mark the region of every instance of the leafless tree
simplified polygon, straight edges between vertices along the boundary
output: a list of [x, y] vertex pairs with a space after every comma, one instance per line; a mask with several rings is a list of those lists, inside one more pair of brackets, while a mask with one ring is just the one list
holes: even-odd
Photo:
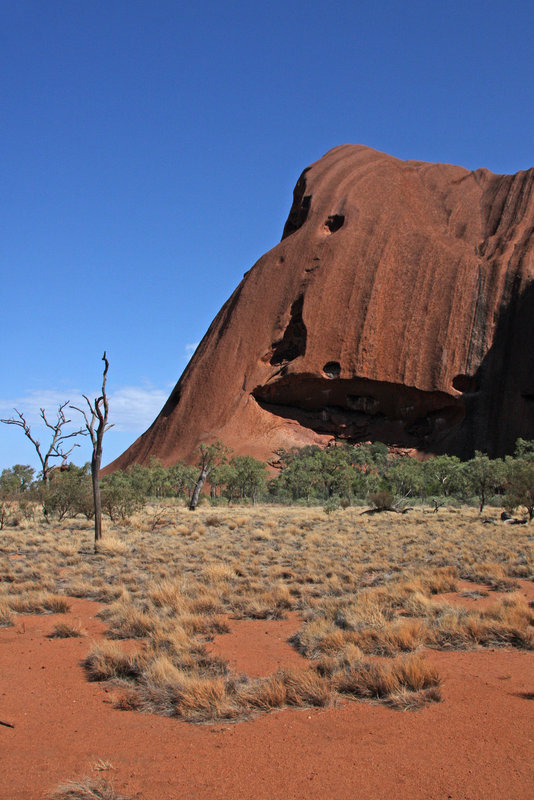
[[72, 421], [66, 418], [64, 410], [69, 405], [69, 401], [59, 405], [56, 422], [49, 421], [43, 408], [40, 409], [40, 415], [45, 425], [52, 433], [51, 441], [46, 452], [42, 449], [40, 441], [32, 434], [31, 429], [23, 413], [14, 408], [18, 418], [1, 419], [0, 422], [10, 425], [15, 425], [21, 428], [26, 436], [34, 446], [41, 464], [43, 482], [48, 486], [50, 478], [50, 473], [53, 467], [50, 463], [51, 459], [60, 458], [63, 464], [78, 444], [74, 442], [70, 448], [66, 451], [64, 443], [68, 440], [81, 435], [85, 435], [85, 430], [81, 428], [69, 433], [64, 432], [65, 427]]
[[94, 507], [95, 513], [95, 553], [97, 549], [97, 543], [102, 537], [102, 508], [99, 476], [101, 465], [104, 432], [113, 426], [107, 424], [109, 408], [108, 399], [106, 392], [106, 383], [109, 363], [105, 351], [102, 358], [104, 365], [101, 394], [92, 403], [87, 396], [83, 395], [88, 407], [86, 410], [73, 406], [71, 408], [81, 413], [84, 417], [86, 430], [91, 440], [93, 447], [91, 462], [91, 469]]

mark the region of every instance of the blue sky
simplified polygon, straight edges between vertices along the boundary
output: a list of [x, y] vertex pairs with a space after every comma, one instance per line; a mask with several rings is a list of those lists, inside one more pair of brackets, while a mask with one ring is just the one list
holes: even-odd
[[[113, 428], [105, 439], [104, 463], [119, 455], [153, 420], [219, 308], [254, 262], [279, 241], [295, 183], [302, 169], [335, 145], [360, 142], [397, 156], [512, 172], [534, 166], [534, 5], [530, 2], [355, 2], [282, 2], [130, 0], [4, 0], [0, 5], [0, 142], [2, 182], [0, 224], [1, 315], [0, 416], [10, 416], [13, 405], [26, 412], [36, 430], [40, 405], [52, 412], [62, 400], [79, 403], [80, 393], [96, 394], [101, 379], [101, 354], [107, 349]], [[0, 469], [15, 463], [37, 463], [31, 446], [17, 429], [0, 427]], [[77, 463], [89, 457], [85, 445], [76, 452]]]

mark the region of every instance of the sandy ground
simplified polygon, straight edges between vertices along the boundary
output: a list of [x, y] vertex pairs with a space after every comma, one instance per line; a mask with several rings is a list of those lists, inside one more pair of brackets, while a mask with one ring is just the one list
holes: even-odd
[[[118, 790], [140, 800], [331, 800], [530, 800], [534, 793], [534, 653], [511, 650], [486, 650], [466, 652], [428, 652], [427, 657], [436, 664], [444, 680], [444, 701], [417, 712], [399, 712], [377, 705], [348, 702], [336, 708], [278, 712], [235, 724], [191, 725], [173, 719], [115, 710], [103, 685], [87, 682], [79, 663], [90, 647], [90, 639], [100, 637], [105, 626], [93, 617], [100, 605], [89, 601], [72, 599], [70, 615], [18, 616], [15, 627], [0, 630], [0, 719], [16, 725], [13, 729], [0, 726], [0, 800], [38, 800], [61, 781], [91, 773], [97, 758], [110, 762], [114, 769], [101, 773], [112, 780]], [[280, 622], [233, 621], [231, 633], [217, 638], [213, 646], [238, 670], [260, 675], [286, 664], [296, 665], [300, 658], [284, 640], [299, 626], [296, 615]], [[80, 619], [90, 636], [83, 639], [46, 639], [46, 635], [61, 619]]]
[[[491, 590], [485, 585], [463, 580], [457, 580], [457, 591], [444, 593], [435, 596], [437, 600], [443, 600], [452, 605], [460, 605], [468, 609], [473, 609], [482, 610], [493, 604], [507, 595], [505, 593], [501, 593]], [[518, 587], [515, 591], [524, 596], [528, 603], [534, 603], [534, 582], [526, 580], [517, 579]], [[475, 598], [461, 595], [473, 592], [480, 593], [482, 596]]]

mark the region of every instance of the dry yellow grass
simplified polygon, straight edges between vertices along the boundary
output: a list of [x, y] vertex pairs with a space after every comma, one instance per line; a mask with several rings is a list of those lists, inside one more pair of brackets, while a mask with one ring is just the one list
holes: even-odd
[[131, 800], [125, 796], [118, 794], [113, 787], [108, 781], [101, 779], [96, 779], [89, 777], [80, 778], [82, 779], [69, 781], [61, 785], [47, 795], [45, 800]]
[[[449, 605], [439, 598], [439, 593], [455, 590], [459, 579], [470, 579], [510, 593], [519, 578], [534, 577], [534, 549], [530, 526], [502, 526], [495, 511], [493, 524], [484, 524], [473, 510], [442, 510], [432, 515], [419, 510], [400, 516], [362, 516], [360, 509], [349, 509], [327, 516], [315, 508], [257, 507], [238, 509], [203, 507], [193, 514], [176, 504], [165, 509], [165, 525], [154, 526], [157, 508], [136, 515], [126, 524], [106, 522], [103, 545], [93, 554], [90, 522], [67, 520], [44, 527], [32, 523], [5, 531], [0, 547], [0, 625], [10, 624], [14, 613], [51, 613], [68, 610], [67, 596], [92, 598], [106, 604], [100, 615], [106, 622], [109, 638], [139, 639], [138, 652], [126, 654], [116, 642], [95, 643], [84, 662], [89, 680], [115, 681], [119, 706], [166, 714], [190, 720], [233, 719], [286, 705], [327, 705], [341, 696], [382, 700], [402, 709], [439, 699], [439, 680], [425, 661], [412, 654], [426, 647], [454, 648], [511, 646], [534, 649], [533, 611], [519, 594], [509, 593], [482, 612]], [[229, 628], [225, 617], [278, 619], [291, 610], [300, 612], [304, 623], [292, 643], [311, 661], [307, 670], [280, 672], [263, 679], [251, 680], [230, 674], [225, 663], [206, 654], [205, 642]]]
[[87, 634], [79, 621], [76, 621], [72, 623], [61, 622], [56, 624], [52, 630], [48, 635], [49, 638], [68, 638], [83, 637]]

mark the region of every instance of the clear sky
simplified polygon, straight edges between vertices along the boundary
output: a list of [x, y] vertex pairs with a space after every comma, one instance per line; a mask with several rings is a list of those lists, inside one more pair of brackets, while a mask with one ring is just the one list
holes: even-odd
[[[302, 169], [335, 145], [359, 142], [402, 158], [446, 162], [510, 173], [534, 166], [534, 4], [529, 0], [417, 0], [364, 2], [204, 0], [0, 0], [1, 305], [0, 417], [10, 416], [15, 405], [36, 425], [40, 405], [53, 412], [60, 401], [79, 402], [81, 391], [94, 396], [100, 384], [103, 349], [110, 358], [109, 387], [113, 428], [104, 440], [104, 464], [120, 454], [153, 420], [217, 311], [255, 261], [279, 241], [295, 183]], [[4, 425], [0, 427], [0, 469], [15, 463], [36, 463], [34, 452], [20, 430]], [[89, 457], [85, 446], [74, 458], [79, 464]]]

